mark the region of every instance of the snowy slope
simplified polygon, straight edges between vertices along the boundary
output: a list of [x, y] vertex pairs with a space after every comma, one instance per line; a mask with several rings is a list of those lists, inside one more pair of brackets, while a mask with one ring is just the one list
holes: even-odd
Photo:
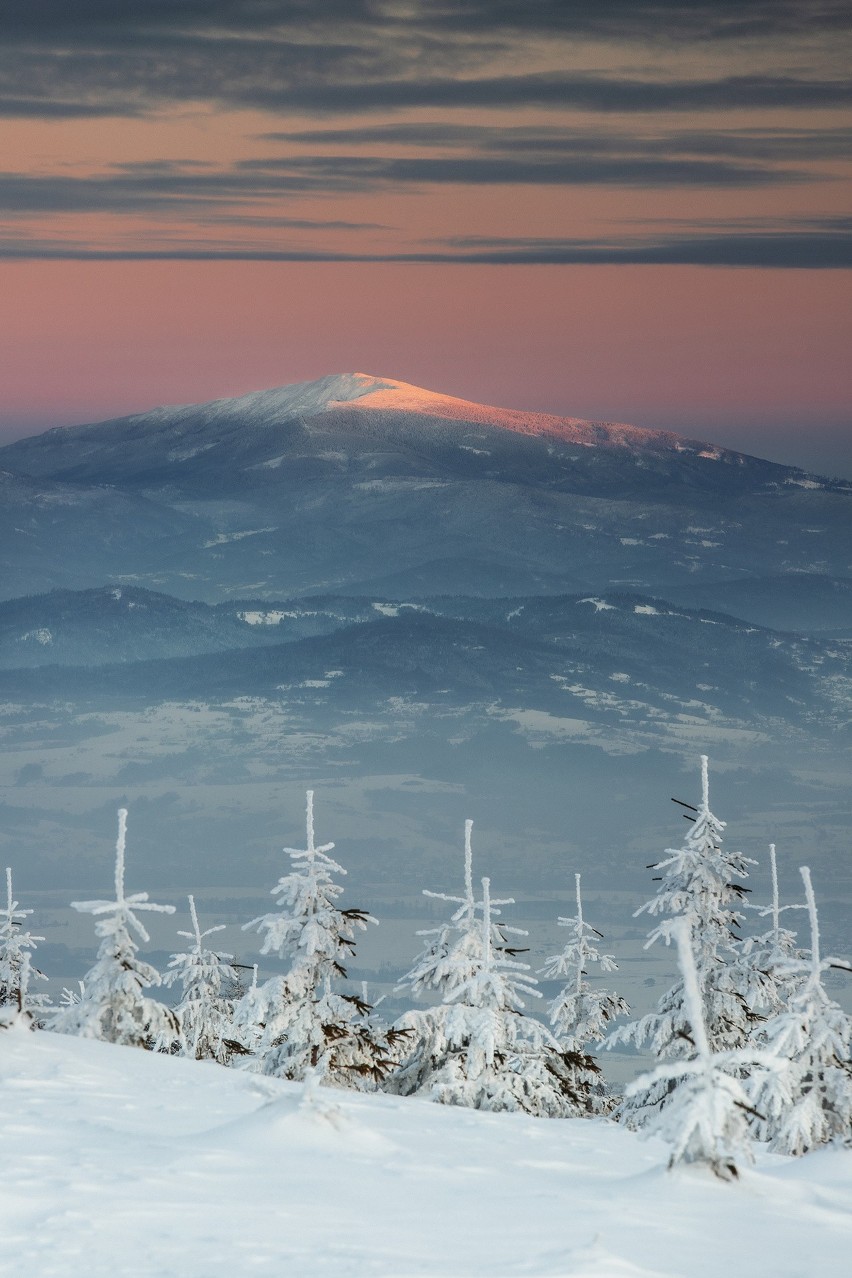
[[569, 1278], [847, 1278], [852, 1240], [852, 1153], [829, 1150], [794, 1161], [766, 1155], [736, 1185], [723, 1184], [700, 1172], [665, 1173], [665, 1150], [607, 1122], [542, 1120], [450, 1110], [426, 1102], [321, 1091], [319, 1103], [330, 1112], [301, 1111], [299, 1086], [92, 1042], [13, 1030], [0, 1035], [0, 1139], [3, 1145], [4, 1188], [0, 1203], [0, 1274], [34, 1277], [86, 1274], [88, 1278], [209, 1278], [210, 1274], [295, 1276], [516, 1275]]

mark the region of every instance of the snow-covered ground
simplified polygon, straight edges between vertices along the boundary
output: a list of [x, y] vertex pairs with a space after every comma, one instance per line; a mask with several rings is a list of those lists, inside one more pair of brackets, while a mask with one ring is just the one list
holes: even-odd
[[848, 1278], [852, 1248], [852, 1152], [828, 1149], [795, 1161], [765, 1154], [733, 1185], [698, 1171], [665, 1172], [666, 1149], [603, 1120], [537, 1120], [449, 1109], [423, 1101], [321, 1090], [312, 1106], [303, 1106], [301, 1086], [123, 1047], [14, 1029], [0, 1033], [0, 1125], [4, 1187], [0, 1196], [0, 1273], [31, 1278], [151, 1278], [270, 1275], [298, 1278], [357, 1275], [430, 1276], [525, 1275], [537, 1278]]

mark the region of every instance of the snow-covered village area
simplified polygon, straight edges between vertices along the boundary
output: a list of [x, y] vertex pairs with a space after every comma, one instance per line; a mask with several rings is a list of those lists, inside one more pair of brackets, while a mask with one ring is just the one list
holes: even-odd
[[[307, 791], [304, 846], [285, 848], [272, 910], [246, 923], [261, 956], [279, 961], [280, 972], [266, 980], [234, 967], [189, 896], [188, 919], [164, 973], [145, 960], [146, 918], [176, 911], [125, 885], [134, 879], [127, 809], [119, 809], [112, 896], [71, 904], [94, 923], [98, 952], [82, 981], [53, 1002], [43, 993], [33, 912], [15, 899], [11, 868], [0, 930], [0, 1131], [8, 1177], [0, 1204], [4, 1273], [43, 1276], [262, 1274], [627, 1276], [811, 1278], [847, 1275], [852, 1236], [852, 1020], [827, 989], [826, 978], [852, 966], [821, 948], [817, 894], [808, 867], [800, 867], [800, 901], [780, 901], [775, 847], [770, 847], [772, 899], [755, 902], [746, 883], [754, 861], [729, 848], [724, 823], [711, 810], [708, 759], [702, 756], [700, 793], [681, 846], [665, 850], [654, 867], [655, 894], [635, 912], [650, 925], [647, 944], [673, 947], [679, 975], [652, 1012], [636, 1020], [618, 990], [618, 965], [585, 912], [578, 873], [573, 916], [559, 918], [566, 944], [536, 973], [525, 961], [526, 933], [503, 920], [513, 902], [476, 877], [473, 822], [465, 822], [457, 893], [425, 890], [446, 912], [440, 926], [419, 932], [421, 950], [402, 983], [411, 1007], [391, 1023], [346, 976], [359, 934], [377, 921], [345, 900], [333, 843], [316, 841], [314, 793]], [[651, 1060], [620, 1093], [606, 1082], [597, 1058], [618, 1042], [646, 1049]], [[538, 975], [560, 981], [558, 997], [542, 1009]]]

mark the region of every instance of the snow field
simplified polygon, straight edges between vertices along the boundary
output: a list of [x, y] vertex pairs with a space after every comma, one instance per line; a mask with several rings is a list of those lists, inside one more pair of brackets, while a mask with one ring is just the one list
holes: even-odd
[[322, 1089], [305, 1105], [303, 1086], [220, 1067], [82, 1039], [13, 1028], [0, 1033], [0, 1126], [5, 1174], [0, 1206], [0, 1275], [33, 1278], [208, 1278], [212, 1275], [287, 1275], [293, 1278], [518, 1275], [549, 1278], [848, 1278], [852, 1239], [852, 1153], [830, 1147], [796, 1160], [759, 1152], [757, 1166], [731, 1185], [698, 1168], [666, 1173], [667, 1148], [604, 1119], [550, 1120], [443, 1107], [424, 1101]]

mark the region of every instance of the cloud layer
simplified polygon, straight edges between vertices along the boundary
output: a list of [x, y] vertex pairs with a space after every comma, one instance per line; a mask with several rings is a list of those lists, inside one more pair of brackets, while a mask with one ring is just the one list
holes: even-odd
[[[849, 266], [844, 237], [836, 228], [686, 235], [672, 223], [663, 239], [646, 241], [630, 227], [630, 200], [647, 221], [647, 195], [664, 221], [668, 194], [697, 207], [706, 193], [731, 205], [715, 211], [723, 222], [739, 212], [802, 212], [802, 190], [812, 215], [836, 215], [841, 185], [849, 182], [852, 88], [845, 49], [852, 31], [852, 4], [838, 0], [618, 0], [324, 0], [26, 0], [10, 0], [4, 8], [0, 66], [0, 111], [10, 127], [56, 129], [61, 140], [39, 160], [0, 172], [0, 208], [7, 256], [200, 256], [310, 261], [611, 262]], [[594, 193], [600, 207], [617, 191], [622, 226], [614, 239], [546, 234], [537, 223], [558, 226], [577, 191]], [[508, 213], [505, 227], [493, 227], [492, 188], [541, 193], [541, 209], [527, 229]], [[109, 117], [125, 120], [146, 157], [123, 151]], [[175, 160], [172, 136], [194, 129], [198, 152]], [[455, 238], [446, 232], [447, 200], [458, 206]], [[221, 130], [222, 156], [210, 158], [209, 130]], [[414, 212], [385, 211], [401, 195]]]

